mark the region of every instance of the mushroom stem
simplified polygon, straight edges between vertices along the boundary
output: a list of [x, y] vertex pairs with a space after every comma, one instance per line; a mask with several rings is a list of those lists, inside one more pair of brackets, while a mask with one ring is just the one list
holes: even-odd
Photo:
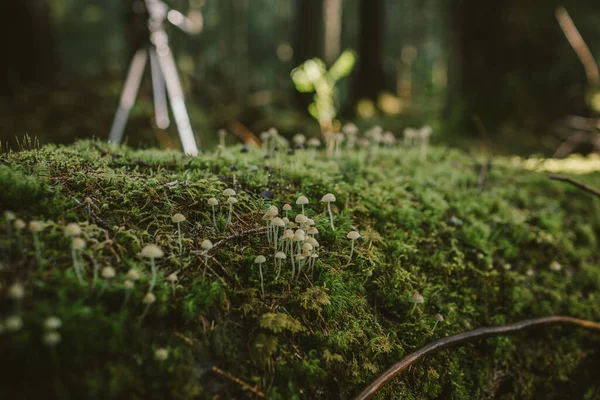
[[37, 232], [33, 232], [32, 234], [33, 236], [33, 240], [35, 252], [36, 262], [37, 260], [38, 268], [41, 264], [41, 248], [39, 240], [39, 237]]
[[93, 272], [92, 289], [95, 287], [98, 277], [99, 265], [96, 259], [94, 257], [93, 262], [94, 268]]
[[354, 248], [354, 244], [355, 240], [351, 240], [351, 251], [349, 259], [351, 260], [353, 255]]
[[262, 263], [260, 263], [259, 266], [259, 271], [261, 282], [261, 290], [262, 296], [264, 299], [264, 287], [263, 278], [262, 267]]
[[333, 219], [331, 208], [331, 204], [329, 201], [327, 204], [329, 216], [330, 216], [331, 227], [334, 232], [335, 230]]
[[277, 270], [277, 274], [275, 278], [275, 280], [278, 280], [280, 276], [281, 270], [281, 261], [276, 258], [275, 257], [275, 262]]
[[302, 215], [305, 215], [304, 204], [301, 204], [302, 210]]
[[83, 282], [83, 278], [82, 278], [79, 266], [79, 258], [77, 252], [77, 250], [73, 248], [72, 251], [72, 255], [73, 267], [75, 271], [77, 278], [81, 284]]
[[157, 278], [157, 271], [156, 264], [154, 258], [150, 258], [151, 262], [152, 278], [150, 286], [148, 293], [150, 293], [154, 290], [153, 289], [155, 286]]
[[212, 209], [213, 223], [215, 227], [216, 228], [217, 228], [215, 212], [215, 207], [213, 204]]
[[232, 203], [229, 203], [229, 212], [228, 219], [227, 223], [229, 227], [231, 225], [232, 217]]

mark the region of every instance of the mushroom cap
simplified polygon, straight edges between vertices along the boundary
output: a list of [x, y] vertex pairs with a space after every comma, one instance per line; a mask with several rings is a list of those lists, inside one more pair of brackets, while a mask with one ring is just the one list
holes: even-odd
[[144, 304], [151, 304], [155, 302], [156, 301], [156, 297], [153, 293], [149, 292], [144, 296], [143, 301]]
[[16, 331], [20, 330], [23, 325], [23, 322], [20, 316], [10, 316], [5, 319], [4, 324], [5, 328], [9, 331]]
[[276, 217], [272, 219], [271, 223], [273, 226], [280, 227], [285, 227], [286, 224], [285, 223], [282, 218]]
[[23, 298], [25, 294], [25, 290], [23, 285], [19, 283], [15, 283], [9, 287], [8, 294], [12, 299], [21, 299]]
[[321, 202], [326, 202], [328, 203], [337, 201], [335, 195], [331, 193], [327, 193], [322, 197]]
[[347, 235], [347, 238], [353, 240], [355, 240], [361, 237], [359, 233], [359, 232], [352, 230], [354, 231], [350, 231]]
[[13, 224], [14, 228], [18, 230], [21, 230], [25, 228], [26, 227], [26, 223], [21, 219], [16, 219]]
[[78, 250], [84, 249], [86, 246], [86, 245], [85, 241], [81, 238], [74, 238], [71, 243], [72, 248]]
[[48, 331], [50, 332], [46, 332], [43, 336], [43, 343], [48, 346], [53, 346], [57, 344], [61, 341], [61, 335], [59, 332], [53, 331]]
[[51, 317], [46, 318], [43, 324], [43, 327], [47, 330], [54, 330], [58, 329], [62, 327], [62, 323], [61, 319], [55, 316], [51, 316]]
[[164, 252], [157, 246], [153, 244], [150, 244], [145, 246], [140, 253], [142, 257], [151, 259], [160, 258], [164, 256]]
[[440, 322], [444, 321], [444, 317], [440, 314], [438, 313], [433, 316], [433, 317], [436, 321]]
[[134, 282], [128, 279], [126, 281], [125, 279], [124, 285], [125, 289], [130, 290], [132, 290], [133, 289], [135, 285]]
[[67, 236], [77, 236], [81, 234], [81, 230], [80, 226], [76, 223], [70, 223], [65, 226], [64, 230], [64, 234]]
[[171, 282], [175, 282], [179, 279], [178, 278], [176, 273], [170, 273], [172, 274], [168, 275], [166, 279]]
[[234, 204], [238, 202], [238, 200], [234, 197], [228, 197], [227, 200], [226, 200], [228, 204]]
[[295, 218], [295, 222], [301, 224], [305, 224], [308, 219], [307, 217], [301, 214], [298, 214]]
[[306, 225], [310, 226], [315, 225], [315, 223], [314, 219], [308, 218], [305, 223]]
[[304, 205], [309, 203], [309, 201], [307, 197], [305, 196], [301, 196], [296, 200], [296, 204], [299, 205]]
[[84, 199], [84, 203], [87, 204], [91, 204], [93, 202], [91, 198], [92, 197], [87, 196], [89, 197], [85, 197]]
[[276, 252], [274, 257], [277, 259], [286, 259], [286, 254], [284, 252], [280, 251]]
[[351, 123], [345, 123], [342, 128], [342, 132], [346, 134], [347, 135], [354, 135], [358, 134], [359, 129], [358, 128], [355, 124]]
[[204, 250], [210, 250], [213, 246], [213, 244], [210, 240], [206, 239], [202, 241], [201, 246]]
[[424, 302], [424, 299], [422, 295], [417, 292], [415, 292], [412, 296], [410, 301], [417, 304], [420, 304]]
[[232, 188], [228, 188], [224, 190], [222, 192], [224, 196], [235, 196], [236, 194], [235, 190], [231, 189]]
[[28, 227], [29, 231], [33, 233], [37, 233], [41, 231], [43, 228], [41, 221], [30, 221]]
[[313, 137], [309, 139], [308, 138], [307, 145], [310, 147], [315, 147], [315, 148], [320, 146], [321, 144], [320, 140], [317, 138]]
[[308, 227], [307, 233], [311, 235], [314, 235], [319, 233], [318, 229], [316, 227], [312, 226], [309, 229]]
[[286, 240], [287, 239], [292, 239], [294, 235], [294, 234], [293, 230], [289, 229], [286, 229], [283, 234], [283, 235], [282, 239]]
[[287, 228], [292, 229], [296, 228], [296, 226], [295, 222], [292, 221], [288, 221], [286, 224], [286, 226]]
[[4, 214], [5, 219], [10, 222], [16, 219], [16, 216], [14, 212], [10, 211], [5, 211]]
[[139, 280], [141, 276], [138, 270], [134, 269], [130, 269], [127, 273], [126, 278], [131, 281], [135, 281]]
[[209, 198], [207, 202], [208, 202], [209, 205], [214, 206], [218, 205], [219, 203], [219, 202], [216, 198], [212, 197], [210, 198]]
[[306, 258], [303, 254], [299, 253], [298, 253], [294, 255], [295, 259], [298, 260], [302, 260]]
[[320, 247], [320, 245], [318, 241], [313, 237], [309, 237], [307, 240], [307, 242], [311, 244], [312, 246], [316, 248], [316, 247]]
[[287, 203], [283, 205], [282, 208], [285, 211], [291, 211], [292, 209], [291, 205], [288, 203]]
[[273, 205], [271, 205], [266, 212], [266, 213], [270, 215], [275, 216], [279, 214], [279, 211], [277, 207]]
[[262, 220], [267, 221], [271, 221], [275, 218], [273, 216], [268, 214], [264, 214], [262, 218]]
[[255, 258], [254, 263], [261, 264], [265, 262], [266, 262], [266, 257], [262, 255], [260, 255]]
[[305, 239], [305, 234], [302, 232], [297, 232], [301, 230], [299, 230], [294, 233], [292, 240], [296, 242], [303, 242]]
[[116, 276], [116, 272], [114, 268], [109, 266], [103, 268], [101, 274], [105, 279], [111, 279], [115, 277]]
[[299, 133], [295, 135], [294, 135], [292, 139], [292, 142], [293, 140], [294, 144], [298, 144], [302, 145], [305, 143], [306, 139], [305, 135], [301, 134], [303, 133]]
[[180, 223], [186, 220], [186, 217], [182, 214], [181, 213], [177, 213], [171, 217], [173, 223]]
[[302, 246], [302, 250], [303, 254], [307, 255], [311, 253], [309, 252], [312, 252], [313, 248], [312, 244], [305, 242]]
[[164, 361], [168, 359], [168, 354], [169, 356], [168, 350], [164, 348], [160, 348], [156, 350], [154, 355], [156, 360], [159, 361]]

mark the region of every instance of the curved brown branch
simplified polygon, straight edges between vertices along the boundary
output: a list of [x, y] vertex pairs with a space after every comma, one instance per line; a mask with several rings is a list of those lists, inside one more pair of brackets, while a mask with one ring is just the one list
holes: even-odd
[[567, 11], [563, 6], [556, 9], [556, 17], [562, 30], [584, 67], [589, 83], [594, 84], [598, 82], [600, 74], [599, 73], [598, 66], [588, 47], [574, 24], [574, 23]]
[[598, 197], [600, 197], [600, 191], [591, 187], [588, 186], [569, 177], [563, 175], [555, 174], [549, 174], [546, 176], [552, 180], [562, 181], [565, 182], [569, 183], [578, 188], [594, 195]]
[[600, 323], [564, 316], [551, 316], [524, 320], [516, 323], [494, 327], [487, 327], [481, 328], [440, 339], [431, 343], [419, 350], [406, 356], [391, 367], [376, 379], [359, 394], [353, 400], [362, 400], [368, 398], [399, 374], [417, 361], [430, 354], [445, 348], [465, 342], [471, 339], [512, 333], [540, 325], [551, 324], [565, 324], [600, 331]]

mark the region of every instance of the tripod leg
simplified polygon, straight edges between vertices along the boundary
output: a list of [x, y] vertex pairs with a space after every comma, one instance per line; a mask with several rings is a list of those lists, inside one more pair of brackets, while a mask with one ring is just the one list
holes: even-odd
[[121, 96], [120, 101], [111, 129], [109, 139], [109, 143], [120, 143], [122, 139], [129, 113], [134, 104], [139, 88], [145, 67], [148, 58], [146, 49], [140, 49], [135, 54], [132, 60], [124, 86]]
[[151, 47], [149, 49], [151, 75], [152, 79], [155, 115], [157, 127], [161, 129], [166, 129], [170, 124], [168, 112], [166, 93], [165, 83], [158, 59], [158, 55], [155, 48]]
[[183, 91], [178, 76], [174, 59], [171, 50], [167, 45], [163, 45], [157, 52], [160, 65], [164, 76], [169, 98], [176, 124], [177, 125], [183, 148], [185, 154], [193, 156], [198, 154], [198, 150], [185, 104], [184, 100]]

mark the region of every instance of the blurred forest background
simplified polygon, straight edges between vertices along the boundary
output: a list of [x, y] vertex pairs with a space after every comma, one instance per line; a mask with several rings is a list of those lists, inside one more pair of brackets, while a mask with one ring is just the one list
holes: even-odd
[[[174, 28], [168, 28], [195, 133], [202, 147], [214, 146], [219, 128], [258, 133], [273, 126], [288, 137], [298, 132], [319, 135], [319, 127], [305, 109], [313, 96], [296, 92], [289, 71], [310, 57], [319, 57], [330, 65], [345, 48], [355, 49], [359, 60], [351, 76], [340, 82], [340, 120], [367, 127], [377, 123], [399, 135], [405, 127], [429, 124], [435, 128], [435, 140], [468, 146], [485, 144], [500, 152], [553, 154], [570, 134], [585, 131], [595, 136], [595, 117], [589, 101], [596, 88], [586, 77], [586, 72], [554, 16], [558, 6], [565, 6], [596, 60], [600, 55], [600, 3], [592, 0], [499, 0], [491, 2], [472, 0], [167, 0], [168, 5], [185, 13], [192, 11], [202, 15], [201, 33], [192, 37]], [[42, 142], [68, 142], [85, 137], [107, 138], [129, 62], [147, 28], [145, 16], [133, 11], [140, 5], [130, 0], [8, 0], [0, 5], [3, 56], [0, 65], [0, 141], [11, 144], [26, 133]], [[127, 143], [138, 145], [179, 145], [174, 127], [164, 132], [152, 125], [152, 93], [148, 72], [126, 130]], [[588, 152], [594, 149], [592, 140], [578, 146], [575, 151]]]

